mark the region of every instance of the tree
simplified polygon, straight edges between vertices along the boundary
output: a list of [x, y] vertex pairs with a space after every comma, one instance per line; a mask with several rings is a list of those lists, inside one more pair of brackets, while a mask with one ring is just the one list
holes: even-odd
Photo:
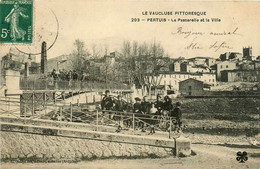
[[85, 69], [84, 64], [86, 60], [87, 60], [90, 55], [88, 51], [85, 47], [85, 43], [82, 41], [78, 39], [77, 38], [73, 44], [75, 47], [75, 48], [72, 54], [73, 69], [77, 71], [78, 72], [83, 71], [81, 70]]
[[153, 86], [157, 87], [159, 85], [162, 78], [158, 73], [162, 67], [168, 67], [167, 65], [167, 61], [163, 61], [164, 52], [164, 48], [161, 45], [161, 43], [155, 41], [151, 43], [144, 42], [140, 43], [136, 42], [138, 41], [133, 41], [131, 45], [130, 41], [124, 41], [121, 50], [122, 55], [125, 60], [126, 64], [124, 65], [127, 69], [127, 75], [129, 80], [129, 84], [130, 84], [134, 83], [138, 88], [142, 88], [144, 90], [148, 90], [150, 91]]
[[125, 41], [123, 42], [122, 53], [125, 58], [127, 58], [131, 57], [131, 50], [132, 46], [131, 48], [131, 42], [129, 41]]

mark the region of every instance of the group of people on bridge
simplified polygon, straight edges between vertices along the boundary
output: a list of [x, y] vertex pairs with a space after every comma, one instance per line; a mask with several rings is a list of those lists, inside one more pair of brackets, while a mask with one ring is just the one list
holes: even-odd
[[68, 81], [73, 80], [77, 81], [76, 80], [80, 81], [78, 80], [82, 81], [86, 80], [87, 75], [86, 73], [82, 71], [79, 74], [75, 69], [74, 71], [70, 70], [71, 71], [61, 70], [58, 72], [54, 69], [53, 70], [50, 74], [50, 77], [52, 77], [54, 81], [55, 80], [63, 80]]
[[[86, 73], [82, 71], [79, 74], [75, 69], [74, 71], [70, 70], [71, 71], [61, 70], [58, 73], [54, 68], [53, 70], [49, 75], [49, 77], [51, 77], [53, 81], [51, 81], [53, 84], [55, 88], [66, 86], [71, 87], [75, 86], [76, 85], [72, 83], [75, 82], [78, 84], [78, 82], [82, 82], [87, 80], [87, 75]], [[62, 81], [63, 83], [63, 84], [61, 83]], [[59, 84], [58, 82], [59, 80]]]
[[[143, 133], [147, 125], [149, 125], [151, 130], [150, 131], [151, 134], [155, 133], [154, 125], [161, 125], [158, 123], [168, 121], [166, 124], [167, 128], [171, 127], [169, 126], [170, 119], [173, 125], [177, 131], [180, 131], [182, 126], [182, 112], [180, 107], [182, 103], [178, 102], [174, 105], [171, 98], [167, 94], [164, 98], [162, 95], [158, 94], [155, 101], [149, 101], [147, 96], [144, 96], [142, 100], [138, 97], [135, 98], [135, 102], [133, 105], [123, 100], [121, 95], [117, 95], [117, 99], [113, 99], [110, 94], [110, 90], [106, 90], [105, 95], [102, 99], [101, 104], [101, 108], [104, 113], [108, 113], [110, 119], [119, 121], [122, 120], [122, 115], [126, 117], [128, 113], [134, 114], [137, 119], [135, 123], [136, 128], [140, 128]], [[133, 120], [125, 120], [124, 122], [126, 126], [130, 127], [129, 126], [133, 125]], [[123, 129], [120, 124], [118, 130]]]

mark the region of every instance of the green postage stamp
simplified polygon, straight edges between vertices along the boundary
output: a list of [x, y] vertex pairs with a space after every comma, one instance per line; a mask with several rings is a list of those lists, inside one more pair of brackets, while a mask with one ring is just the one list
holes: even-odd
[[20, 43], [29, 44], [33, 42], [33, 0], [0, 0], [0, 12], [1, 30], [0, 43]]

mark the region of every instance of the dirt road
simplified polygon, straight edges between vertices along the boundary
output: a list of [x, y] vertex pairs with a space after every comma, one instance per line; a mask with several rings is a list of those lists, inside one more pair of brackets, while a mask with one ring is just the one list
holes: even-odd
[[[193, 144], [192, 148], [196, 153], [197, 155], [185, 158], [176, 158], [150, 159], [109, 159], [103, 160], [85, 161], [77, 163], [24, 163], [26, 164], [18, 163], [3, 163], [1, 167], [3, 169], [132, 169], [136, 168], [153, 169], [170, 169], [174, 168], [183, 169], [199, 169], [203, 168], [208, 169], [234, 169], [241, 168], [239, 169], [247, 168], [258, 169], [260, 165], [260, 157], [250, 157], [252, 153], [260, 155], [260, 149], [254, 148], [247, 148], [246, 146], [242, 147], [242, 148], [238, 146], [234, 147], [229, 147], [212, 145], [198, 144]], [[248, 160], [244, 163], [239, 163], [236, 159], [236, 151], [248, 151]]]

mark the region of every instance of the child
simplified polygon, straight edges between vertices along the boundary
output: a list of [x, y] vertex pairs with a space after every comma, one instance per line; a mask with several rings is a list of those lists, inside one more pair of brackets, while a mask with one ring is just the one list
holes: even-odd
[[179, 127], [178, 128], [178, 133], [181, 129], [182, 123], [182, 113], [180, 108], [181, 104], [182, 103], [178, 102], [177, 101], [176, 106], [172, 112], [171, 113], [171, 117], [175, 118], [177, 120], [174, 122], [175, 126]]

